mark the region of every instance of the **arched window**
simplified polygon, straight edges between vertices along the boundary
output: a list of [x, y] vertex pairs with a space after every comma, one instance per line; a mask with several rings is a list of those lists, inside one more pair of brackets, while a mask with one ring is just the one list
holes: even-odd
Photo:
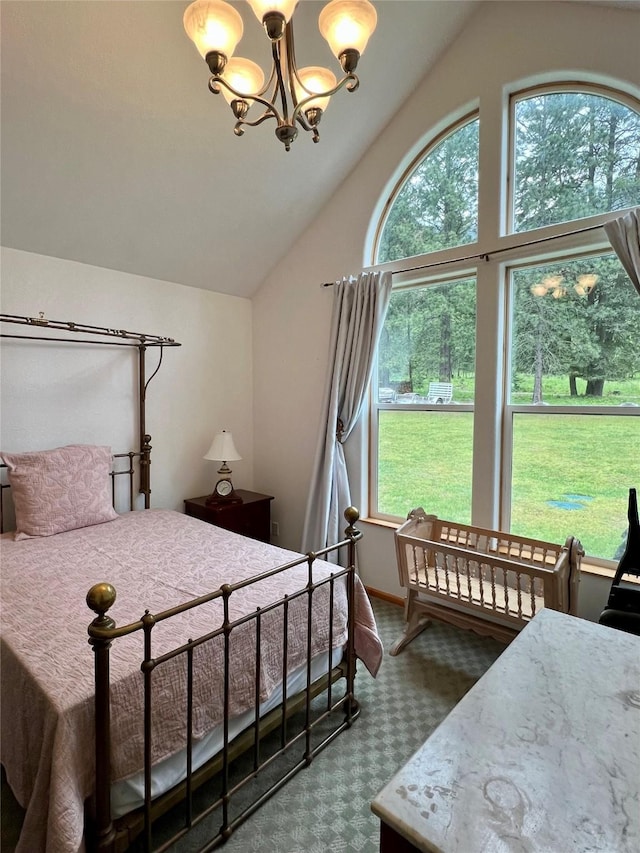
[[[479, 136], [480, 115], [452, 127], [414, 162], [386, 203], [372, 262], [394, 264], [394, 290], [380, 345], [372, 402], [370, 515], [398, 521], [417, 505], [441, 517], [495, 527], [546, 540], [563, 542], [569, 534], [580, 537], [590, 558], [614, 561], [625, 533], [628, 488], [640, 484], [640, 299], [600, 227], [613, 213], [640, 204], [640, 103], [624, 93], [588, 85], [560, 84], [514, 93], [499, 125], [483, 125], [482, 141]], [[431, 263], [431, 252], [474, 244], [474, 248], [460, 251], [460, 260]], [[479, 161], [497, 167], [478, 185]], [[514, 238], [536, 228], [536, 236]], [[480, 228], [479, 217], [487, 217], [488, 227]], [[411, 257], [406, 274], [400, 261]]]
[[408, 175], [391, 199], [381, 232], [377, 257], [379, 263], [423, 254], [433, 251], [471, 243], [477, 239], [478, 223], [478, 167], [479, 121], [476, 117], [451, 130], [421, 155], [417, 164], [412, 166]]

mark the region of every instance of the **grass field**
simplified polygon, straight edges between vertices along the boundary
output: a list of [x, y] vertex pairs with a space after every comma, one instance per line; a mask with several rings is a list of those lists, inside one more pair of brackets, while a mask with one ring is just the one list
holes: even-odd
[[[636, 417], [561, 415], [516, 415], [514, 421], [511, 532], [563, 543], [568, 534], [578, 536], [589, 555], [614, 559], [627, 527], [626, 513], [629, 487], [640, 488], [640, 414]], [[381, 512], [404, 518], [410, 509], [419, 506], [444, 518], [470, 523], [473, 412], [380, 411], [379, 492], [378, 507]]]
[[[640, 378], [628, 379], [623, 381], [607, 380], [604, 385], [602, 397], [585, 396], [586, 382], [580, 379], [576, 380], [577, 396], [571, 397], [569, 387], [569, 379], [565, 376], [544, 376], [542, 382], [543, 401], [548, 404], [565, 406], [576, 405], [619, 405], [623, 403], [633, 403], [640, 404]], [[510, 402], [515, 405], [526, 405], [532, 403], [534, 376], [517, 374], [513, 378], [510, 396]], [[473, 403], [475, 382], [473, 374], [462, 374], [454, 377], [452, 381], [454, 392], [454, 401], [458, 403]], [[414, 387], [414, 391], [421, 396], [427, 396], [429, 381], [438, 381], [438, 377], [432, 377], [420, 387]]]

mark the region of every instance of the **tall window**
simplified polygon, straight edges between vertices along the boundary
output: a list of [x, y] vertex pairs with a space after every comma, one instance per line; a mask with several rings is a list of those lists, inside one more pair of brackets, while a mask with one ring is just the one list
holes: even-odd
[[394, 517], [406, 515], [408, 509], [423, 503], [447, 518], [455, 514], [462, 520], [470, 521], [471, 505], [476, 298], [475, 279], [469, 278], [397, 290], [392, 295], [379, 349], [377, 405], [376, 410], [378, 509], [383, 516]]
[[[413, 280], [394, 274], [394, 291], [381, 342], [376, 383], [372, 393], [371, 515], [399, 521], [414, 506], [461, 522], [476, 521], [471, 510], [485, 512], [485, 495], [494, 497], [491, 525], [539, 538], [563, 542], [567, 535], [578, 535], [590, 557], [615, 560], [626, 532], [627, 489], [640, 483], [640, 298], [599, 228], [609, 213], [640, 204], [640, 104], [624, 95], [574, 84], [515, 94], [505, 117], [510, 143], [500, 184], [512, 188], [503, 217], [501, 187], [483, 184], [478, 195], [479, 116], [451, 128], [404, 177], [386, 207], [374, 261], [396, 261], [412, 256]], [[494, 221], [506, 220], [509, 233], [489, 243], [478, 243], [478, 210], [493, 212]], [[460, 246], [461, 261], [429, 269], [430, 252]], [[523, 235], [522, 245], [514, 247], [513, 234], [542, 228], [540, 242]], [[476, 364], [476, 351], [495, 353], [496, 357]], [[469, 253], [485, 254], [483, 259], [469, 265]], [[415, 266], [425, 266], [423, 278], [416, 278]], [[497, 253], [509, 247], [508, 264]], [[487, 137], [502, 138], [502, 127]]]
[[[373, 425], [376, 458], [372, 476], [378, 513], [385, 518], [405, 517], [409, 508], [421, 504], [446, 517], [455, 512], [461, 520], [471, 521], [471, 509], [476, 303], [475, 276], [424, 281], [393, 291], [380, 345]], [[478, 189], [479, 119], [475, 117], [464, 120], [426, 150], [413, 165], [389, 206], [379, 240], [379, 259], [390, 260], [475, 242], [478, 229]]]
[[624, 489], [635, 484], [640, 471], [640, 426], [637, 414], [640, 409], [640, 299], [615, 254], [606, 253], [511, 270], [511, 298], [512, 336], [505, 448], [512, 461], [508, 511], [513, 531], [553, 541], [563, 539], [575, 524], [587, 553], [614, 560], [626, 527]]

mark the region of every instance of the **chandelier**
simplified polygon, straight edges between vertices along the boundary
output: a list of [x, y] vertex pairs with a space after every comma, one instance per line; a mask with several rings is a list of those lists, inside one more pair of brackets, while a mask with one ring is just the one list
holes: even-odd
[[297, 68], [292, 17], [298, 0], [247, 0], [271, 42], [272, 65], [270, 75], [266, 83], [263, 71], [254, 61], [232, 55], [243, 34], [243, 19], [234, 6], [223, 0], [196, 0], [185, 9], [183, 21], [185, 30], [210, 68], [209, 90], [215, 94], [222, 92], [236, 119], [234, 131], [237, 136], [243, 135], [245, 126], [256, 126], [271, 118], [276, 120], [275, 134], [288, 152], [298, 133], [298, 126], [312, 133], [314, 143], [319, 141], [318, 125], [332, 95], [344, 87], [351, 93], [357, 89], [359, 81], [354, 71], [377, 22], [377, 14], [370, 0], [332, 0], [319, 12], [319, 29], [341, 66], [344, 76], [338, 81], [331, 69], [315, 66]]

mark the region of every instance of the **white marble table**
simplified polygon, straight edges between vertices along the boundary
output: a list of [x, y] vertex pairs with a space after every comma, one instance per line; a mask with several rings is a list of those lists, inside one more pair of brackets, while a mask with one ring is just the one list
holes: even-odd
[[371, 809], [382, 820], [382, 851], [414, 850], [456, 853], [639, 853], [640, 843], [640, 637], [547, 609], [540, 611], [376, 798]]

